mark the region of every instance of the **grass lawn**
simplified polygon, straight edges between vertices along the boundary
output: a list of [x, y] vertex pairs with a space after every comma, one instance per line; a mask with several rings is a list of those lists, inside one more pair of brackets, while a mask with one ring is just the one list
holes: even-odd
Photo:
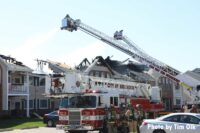
[[43, 127], [47, 125], [43, 123], [43, 120], [35, 118], [21, 118], [19, 119], [6, 119], [0, 120], [0, 130], [3, 129], [8, 129], [6, 128], [13, 129], [20, 129], [29, 127], [33, 127], [37, 126], [38, 127]]

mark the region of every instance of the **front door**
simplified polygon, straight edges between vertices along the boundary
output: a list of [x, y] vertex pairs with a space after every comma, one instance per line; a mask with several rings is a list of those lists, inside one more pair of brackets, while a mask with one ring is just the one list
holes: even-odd
[[20, 102], [15, 102], [15, 110], [20, 110]]

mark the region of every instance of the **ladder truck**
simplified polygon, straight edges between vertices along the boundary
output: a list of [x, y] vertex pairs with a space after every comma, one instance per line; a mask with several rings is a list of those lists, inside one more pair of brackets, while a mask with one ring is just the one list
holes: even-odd
[[[122, 35], [122, 29], [121, 31], [117, 31], [114, 33], [114, 37], [111, 37], [102, 32], [87, 25], [83, 23], [82, 23], [80, 19], [75, 20], [73, 19], [67, 14], [65, 18], [62, 21], [62, 25], [61, 30], [67, 30], [71, 32], [76, 31], [79, 29], [80, 30], [100, 40], [117, 49], [121, 51], [130, 56], [139, 62], [146, 65], [150, 68], [158, 72], [162, 75], [167, 77], [172, 80], [176, 83], [180, 85], [182, 88], [186, 88], [187, 89], [183, 89], [183, 93], [184, 93], [193, 100], [193, 103], [197, 102], [198, 99], [199, 101], [199, 97], [192, 91], [192, 87], [183, 82], [176, 78], [177, 75], [181, 72], [160, 61], [152, 57], [147, 54], [141, 49], [133, 42], [127, 37]], [[122, 40], [126, 43], [124, 43], [121, 41], [118, 40]]]
[[[141, 105], [145, 114], [145, 118], [149, 117], [150, 118], [155, 117], [159, 112], [164, 110], [164, 106], [160, 99], [159, 87], [153, 87], [152, 88], [150, 84], [142, 83], [120, 79], [99, 77], [89, 76], [82, 72], [70, 69], [66, 69], [59, 63], [51, 61], [37, 60], [39, 65], [38, 70], [43, 71], [43, 65], [47, 63], [49, 68], [54, 72], [46, 79], [47, 86], [48, 86], [45, 93], [47, 97], [56, 98], [61, 98], [58, 114], [59, 114], [59, 120], [56, 124], [57, 129], [63, 129], [67, 132], [82, 132], [86, 133], [88, 131], [98, 130], [104, 133], [108, 130], [108, 123], [115, 124], [115, 128], [120, 132], [127, 133], [128, 131], [128, 122], [124, 114], [127, 110], [129, 105], [136, 110], [137, 103]], [[149, 91], [150, 95], [144, 95], [143, 90]], [[135, 118], [137, 115], [136, 111], [134, 111]], [[114, 111], [116, 114], [110, 113]]]

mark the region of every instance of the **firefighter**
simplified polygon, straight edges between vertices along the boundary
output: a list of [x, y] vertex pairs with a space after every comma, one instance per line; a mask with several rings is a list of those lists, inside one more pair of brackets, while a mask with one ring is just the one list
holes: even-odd
[[137, 113], [137, 133], [140, 133], [139, 128], [142, 123], [142, 122], [144, 118], [144, 112], [142, 106], [143, 105], [138, 104], [136, 105]]
[[197, 113], [197, 109], [195, 105], [193, 104], [191, 109], [190, 112], [193, 113]]
[[188, 110], [188, 105], [184, 105], [183, 107], [183, 111], [186, 113], [190, 112], [189, 108]]
[[125, 113], [126, 118], [127, 117], [129, 129], [129, 133], [134, 133], [136, 130], [136, 122], [135, 115], [135, 111], [132, 105], [130, 104], [128, 104], [128, 107], [126, 112]]
[[110, 114], [108, 118], [108, 133], [117, 133], [117, 125], [116, 127], [117, 114], [116, 110], [113, 104], [112, 103], [109, 110], [109, 114]]

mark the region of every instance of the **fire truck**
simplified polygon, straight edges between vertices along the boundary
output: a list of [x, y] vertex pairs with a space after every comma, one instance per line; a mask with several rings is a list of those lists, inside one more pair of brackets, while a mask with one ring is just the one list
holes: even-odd
[[42, 61], [49, 64], [49, 67], [53, 72], [49, 78], [46, 82], [51, 83], [47, 88], [45, 92], [47, 96], [54, 98], [59, 98], [61, 99], [59, 111], [59, 121], [57, 124], [57, 129], [63, 129], [69, 132], [86, 132], [90, 130], [99, 130], [103, 132], [106, 128], [106, 124], [111, 117], [111, 106], [115, 107], [116, 113], [116, 124], [120, 125], [120, 121], [124, 114], [122, 113], [129, 103], [130, 105], [135, 108], [137, 104], [141, 104], [143, 108], [146, 115], [153, 117], [159, 112], [164, 110], [164, 106], [161, 102], [160, 93], [160, 88], [146, 83], [142, 83], [131, 80], [127, 80], [110, 78], [96, 77], [85, 75], [84, 73], [71, 69], [67, 70], [57, 64], [57, 63], [49, 61]]
[[155, 86], [153, 87], [149, 84], [123, 80], [107, 78], [89, 76], [83, 75], [85, 74], [75, 72], [72, 70], [65, 73], [59, 77], [58, 75], [52, 77], [52, 82], [57, 82], [64, 78], [64, 81], [62, 85], [58, 83], [52, 83], [51, 90], [49, 94], [52, 97], [57, 97], [61, 98], [60, 106], [59, 111], [59, 121], [56, 125], [58, 129], [63, 129], [68, 132], [85, 132], [94, 130], [98, 130], [102, 132], [105, 130], [107, 121], [111, 118], [111, 106], [115, 107], [116, 113], [116, 124], [120, 126], [120, 121], [124, 114], [122, 113], [129, 103], [135, 108], [137, 103], [143, 107], [146, 117], [155, 115], [159, 112], [164, 110], [164, 107], [160, 99], [160, 88]]

